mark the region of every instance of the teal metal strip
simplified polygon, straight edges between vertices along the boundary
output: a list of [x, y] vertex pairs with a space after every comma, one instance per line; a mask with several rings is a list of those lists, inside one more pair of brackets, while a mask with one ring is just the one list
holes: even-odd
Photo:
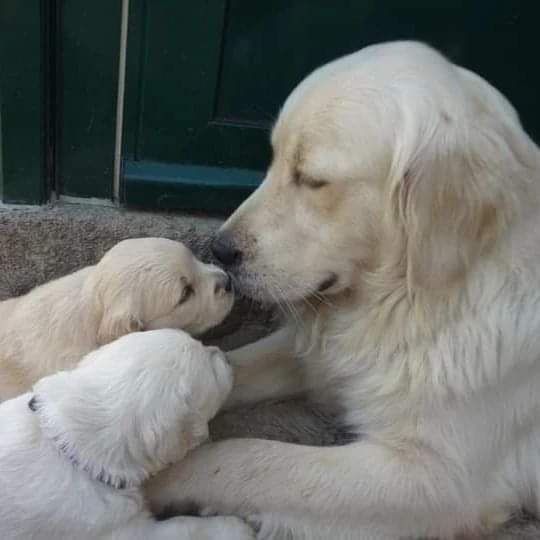
[[259, 171], [240, 169], [159, 163], [146, 161], [138, 162], [129, 160], [124, 162], [125, 201], [128, 206], [159, 209], [199, 210], [209, 212], [229, 212], [233, 210], [255, 190], [262, 180], [264, 174]]

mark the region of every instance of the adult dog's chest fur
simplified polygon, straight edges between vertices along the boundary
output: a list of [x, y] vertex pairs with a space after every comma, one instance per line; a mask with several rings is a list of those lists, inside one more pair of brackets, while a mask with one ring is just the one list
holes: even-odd
[[420, 429], [433, 430], [432, 426], [444, 422], [451, 426], [453, 416], [458, 420], [470, 408], [498, 407], [504, 398], [506, 407], [492, 427], [496, 432], [498, 423], [517, 420], [513, 411], [519, 410], [518, 420], [523, 419], [536, 409], [535, 399], [524, 388], [540, 375], [539, 355], [540, 347], [540, 293], [522, 289], [522, 280], [510, 278], [485, 280], [485, 277], [473, 283], [451, 304], [442, 305], [432, 311], [433, 317], [422, 317], [404, 300], [394, 306], [394, 310], [385, 327], [374, 312], [360, 308], [336, 315], [329, 311], [301, 326], [298, 335], [299, 361], [303, 364], [308, 385], [315, 399], [337, 408], [355, 432], [385, 432], [397, 437], [406, 437]]
[[374, 342], [368, 338], [373, 322], [367, 313], [360, 310], [352, 316], [344, 313], [339, 316], [323, 316], [298, 327], [297, 343], [298, 361], [303, 365], [307, 386], [311, 392], [312, 399], [322, 404], [327, 409], [337, 412], [352, 431], [359, 432], [385, 429], [389, 423], [404, 425], [410, 422], [411, 396], [409, 392], [410, 367], [401, 354], [400, 347], [394, 344]]

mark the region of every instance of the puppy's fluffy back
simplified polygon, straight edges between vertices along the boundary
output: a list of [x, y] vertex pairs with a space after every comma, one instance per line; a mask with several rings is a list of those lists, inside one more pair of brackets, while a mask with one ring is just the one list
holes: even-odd
[[35, 381], [45, 375], [58, 370], [74, 367], [85, 353], [95, 348], [95, 330], [97, 323], [97, 315], [93, 298], [83, 292], [84, 283], [95, 267], [88, 267], [39, 287], [21, 297], [7, 300], [0, 303], [0, 315], [2, 322], [0, 333], [0, 382], [0, 401], [17, 395], [26, 390]]
[[72, 540], [75, 530], [77, 538], [95, 538], [99, 533], [113, 529], [117, 523], [123, 523], [128, 517], [140, 512], [144, 505], [142, 497], [137, 490], [132, 489], [125, 492], [127, 496], [119, 497], [116, 491], [91, 479], [85, 472], [80, 471], [47, 440], [42, 437], [35, 414], [30, 411], [27, 404], [31, 398], [31, 394], [25, 394], [0, 404], [0, 518], [2, 538], [13, 540], [30, 540], [34, 538], [53, 538], [57, 540]]

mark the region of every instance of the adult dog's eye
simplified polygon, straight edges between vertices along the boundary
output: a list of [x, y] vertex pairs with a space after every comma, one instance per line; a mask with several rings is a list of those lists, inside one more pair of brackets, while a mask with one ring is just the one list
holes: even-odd
[[192, 286], [190, 285], [185, 285], [184, 289], [183, 289], [181, 297], [178, 303], [179, 305], [183, 303], [187, 300], [194, 294], [194, 290]]
[[316, 179], [304, 176], [299, 171], [295, 171], [293, 175], [293, 181], [295, 185], [300, 186], [304, 186], [314, 190], [319, 189], [329, 184], [330, 183], [324, 180]]
[[319, 189], [329, 184], [328, 183], [328, 182], [323, 180], [311, 179], [308, 178], [303, 180], [303, 184], [307, 186], [308, 188], [313, 189]]

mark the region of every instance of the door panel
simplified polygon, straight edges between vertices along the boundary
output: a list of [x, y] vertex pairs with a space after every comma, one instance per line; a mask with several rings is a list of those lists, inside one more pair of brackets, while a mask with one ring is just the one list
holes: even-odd
[[[169, 208], [232, 209], [257, 186], [270, 159], [269, 130], [283, 102], [295, 85], [317, 66], [372, 43], [396, 39], [419, 39], [438, 47], [453, 60], [480, 73], [511, 99], [533, 139], [540, 140], [540, 119], [536, 24], [540, 17], [540, 4], [531, 0], [441, 0], [437, 2], [425, 0], [273, 0], [267, 3], [242, 0], [130, 0], [124, 135], [124, 176], [125, 200], [129, 204]], [[122, 1], [46, 0], [34, 2], [4, 1], [0, 3], [0, 56], [2, 71], [0, 82], [0, 144], [2, 152], [3, 200], [7, 202], [44, 202], [52, 185], [60, 195], [112, 199], [121, 14]]]
[[38, 2], [20, 2], [20, 0], [1, 0], [0, 5], [0, 182], [0, 202], [9, 203], [39, 204], [45, 201], [48, 192], [47, 179], [47, 138], [46, 134], [47, 104], [45, 88], [47, 28], [45, 24], [47, 17], [46, 6]]
[[117, 91], [118, 85], [118, 61], [120, 40], [121, 0], [62, 0], [57, 7], [57, 79], [57, 179], [60, 195], [113, 199], [114, 150], [115, 144]]
[[[132, 0], [128, 54], [128, 91], [126, 96], [125, 157], [127, 203], [205, 208], [205, 193], [216, 195], [229, 210], [253, 190], [270, 160], [269, 130], [284, 100], [297, 83], [319, 65], [373, 43], [398, 39], [418, 39], [438, 47], [453, 60], [480, 73], [509, 97], [521, 114], [525, 126], [536, 139], [540, 139], [540, 109], [535, 105], [540, 86], [535, 54], [537, 47], [534, 23], [539, 18], [540, 10], [535, 2], [523, 0], [476, 1], [456, 0], [385, 0], [335, 0], [274, 0], [270, 2], [254, 2], [250, 0], [210, 0], [195, 2]], [[191, 187], [196, 181], [205, 185], [197, 197], [189, 196]], [[235, 181], [234, 169], [248, 171]], [[227, 168], [220, 180], [215, 168]], [[234, 201], [227, 201], [227, 193], [236, 193]]]

